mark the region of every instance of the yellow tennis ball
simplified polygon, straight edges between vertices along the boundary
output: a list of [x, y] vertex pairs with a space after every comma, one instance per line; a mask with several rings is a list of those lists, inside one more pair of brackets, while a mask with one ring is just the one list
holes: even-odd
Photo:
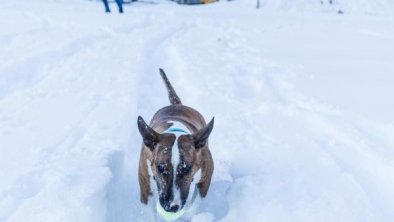
[[173, 213], [175, 212], [168, 212], [163, 209], [159, 202], [157, 202], [156, 207], [156, 209], [158, 213], [161, 217], [167, 221], [172, 221], [176, 220], [182, 216], [185, 212], [184, 209], [178, 210], [180, 211]]

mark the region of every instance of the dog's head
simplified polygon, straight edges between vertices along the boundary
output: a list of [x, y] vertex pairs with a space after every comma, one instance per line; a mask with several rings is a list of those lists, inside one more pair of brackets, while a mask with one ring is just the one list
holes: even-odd
[[164, 210], [170, 212], [176, 212], [182, 209], [185, 205], [189, 195], [189, 189], [197, 172], [201, 167], [201, 152], [198, 152], [207, 145], [208, 138], [213, 128], [214, 122], [213, 118], [208, 125], [193, 134], [169, 132], [159, 133], [149, 127], [143, 119], [139, 116], [138, 121], [138, 127], [143, 139], [144, 144], [149, 148], [152, 158], [150, 162], [151, 171], [156, 182], [158, 193], [160, 203]]

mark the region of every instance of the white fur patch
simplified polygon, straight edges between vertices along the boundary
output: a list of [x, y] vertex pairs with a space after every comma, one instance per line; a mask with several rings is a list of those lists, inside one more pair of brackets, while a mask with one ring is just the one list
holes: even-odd
[[146, 163], [148, 167], [148, 173], [150, 177], [153, 177], [153, 173], [151, 167], [151, 163], [147, 158]]
[[[187, 128], [186, 126], [179, 122], [173, 121], [169, 122], [173, 124], [170, 128], [163, 132], [164, 133], [170, 133], [175, 135], [176, 137], [174, 144], [172, 147], [172, 152], [171, 161], [175, 171], [174, 170], [174, 175], [176, 175], [176, 167], [179, 163], [180, 157], [178, 145], [178, 140], [179, 136], [183, 135], [190, 134], [190, 132]], [[171, 129], [179, 129], [184, 131], [186, 132], [175, 131], [171, 131]]]
[[180, 161], [180, 156], [178, 144], [178, 140], [181, 135], [191, 134], [190, 133], [186, 126], [179, 122], [174, 121], [172, 126], [163, 133], [171, 133], [175, 135], [176, 137], [174, 144], [172, 148], [171, 160], [174, 172], [173, 173], [174, 177], [173, 178], [173, 182], [174, 186], [173, 187], [173, 191], [174, 199], [171, 205], [181, 205], [181, 195], [180, 190], [176, 188], [175, 183], [177, 168], [178, 165]]

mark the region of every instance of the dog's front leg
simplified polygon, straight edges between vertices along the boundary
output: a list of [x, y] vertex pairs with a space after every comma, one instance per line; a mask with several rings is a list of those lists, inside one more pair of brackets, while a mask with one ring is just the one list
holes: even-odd
[[210, 185], [212, 176], [214, 169], [214, 165], [210, 151], [207, 149], [203, 150], [202, 151], [203, 163], [201, 169], [202, 173], [201, 180], [197, 183], [198, 187], [200, 196], [203, 198], [207, 195]]
[[149, 174], [149, 170], [148, 161], [149, 153], [146, 149], [148, 148], [143, 147], [141, 151], [140, 158], [138, 174], [139, 175], [140, 195], [140, 201], [145, 204], [148, 204], [148, 200], [150, 195], [151, 195], [151, 185], [150, 187], [151, 181], [151, 175]]

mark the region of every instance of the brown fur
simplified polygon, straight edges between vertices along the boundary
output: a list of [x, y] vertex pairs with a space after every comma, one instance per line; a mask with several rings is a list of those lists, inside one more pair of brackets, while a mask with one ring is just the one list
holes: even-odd
[[[140, 157], [139, 168], [140, 199], [142, 203], [147, 204], [151, 193], [151, 188], [149, 170], [150, 168], [158, 190], [160, 204], [167, 212], [176, 212], [184, 207], [188, 199], [190, 187], [196, 173], [201, 169], [201, 177], [196, 186], [201, 197], [205, 197], [208, 192], [214, 168], [212, 157], [208, 147], [208, 139], [214, 124], [214, 118], [207, 124], [201, 114], [194, 109], [183, 105], [163, 70], [160, 68], [160, 74], [166, 86], [169, 100], [171, 105], [158, 110], [151, 120], [149, 126], [139, 115], [137, 123], [138, 127], [141, 134], [143, 141]], [[175, 133], [173, 131], [165, 132], [173, 125], [173, 121], [181, 124], [187, 128], [189, 132]]]
[[[200, 113], [192, 108], [182, 105], [171, 105], [161, 109], [155, 114], [150, 123], [149, 126], [157, 132], [161, 133], [168, 129], [172, 125], [168, 121], [177, 121], [183, 124], [194, 134], [206, 126], [205, 120]], [[213, 160], [207, 144], [204, 147], [192, 150], [180, 150], [181, 154], [183, 152], [185, 158], [190, 158], [186, 161], [192, 162], [192, 169], [191, 178], [200, 168], [202, 171], [201, 179], [198, 183], [199, 194], [202, 198], [206, 196], [209, 188], [214, 168]], [[139, 166], [140, 199], [142, 203], [147, 204], [150, 193], [151, 195], [150, 185], [150, 177], [148, 171], [148, 162], [151, 162], [151, 168], [154, 174], [155, 169], [154, 165], [161, 161], [159, 159], [165, 155], [162, 150], [158, 149], [152, 150], [144, 144], [142, 144]], [[182, 143], [192, 143], [191, 135], [185, 135], [180, 137], [179, 141]]]

